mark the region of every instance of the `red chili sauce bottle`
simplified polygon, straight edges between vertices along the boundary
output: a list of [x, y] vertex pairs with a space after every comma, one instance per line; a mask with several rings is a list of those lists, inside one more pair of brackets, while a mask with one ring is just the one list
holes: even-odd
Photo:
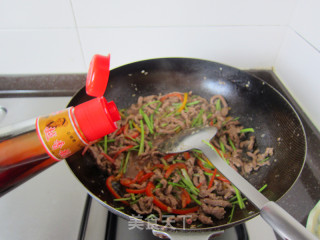
[[107, 56], [95, 55], [90, 64], [89, 71], [87, 76], [86, 89], [87, 94], [96, 98], [76, 106], [65, 109], [46, 116], [38, 117], [32, 128], [22, 131], [16, 135], [1, 135], [2, 132], [0, 128], [0, 196], [34, 176], [55, 163], [64, 159], [79, 151], [92, 142], [110, 133], [114, 132], [117, 128], [116, 121], [120, 120], [120, 115], [114, 101], [108, 102], [103, 96], [107, 84], [109, 75], [110, 55]]

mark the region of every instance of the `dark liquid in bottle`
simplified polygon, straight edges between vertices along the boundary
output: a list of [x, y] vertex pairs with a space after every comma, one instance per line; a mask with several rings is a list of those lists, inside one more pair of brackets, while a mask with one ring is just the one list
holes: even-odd
[[6, 140], [0, 143], [0, 196], [11, 190], [42, 171], [56, 162], [56, 161], [48, 156], [39, 139], [36, 132], [32, 131], [8, 140]]

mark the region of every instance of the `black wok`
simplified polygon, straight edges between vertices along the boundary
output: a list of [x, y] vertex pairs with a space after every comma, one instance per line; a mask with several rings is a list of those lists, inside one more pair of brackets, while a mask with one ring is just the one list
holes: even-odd
[[[263, 193], [269, 200], [276, 201], [282, 197], [291, 187], [299, 176], [304, 164], [306, 151], [306, 143], [304, 130], [298, 115], [286, 99], [276, 90], [272, 86], [257, 78], [237, 69], [217, 63], [203, 60], [182, 58], [166, 58], [141, 61], [122, 66], [110, 71], [109, 81], [105, 96], [109, 101], [113, 100], [119, 109], [128, 107], [137, 101], [138, 97], [175, 91], [184, 92], [192, 91], [193, 93], [209, 99], [212, 95], [219, 94], [223, 95], [231, 108], [230, 116], [240, 117], [240, 122], [246, 127], [254, 127], [258, 148], [274, 147], [274, 156], [270, 160], [272, 165], [263, 167], [256, 173], [251, 174], [248, 179], [257, 189], [267, 183], [268, 187]], [[119, 212], [115, 208], [121, 206], [114, 202], [112, 197], [105, 185], [106, 176], [96, 167], [93, 159], [88, 155], [83, 156], [79, 153], [67, 159], [67, 163], [74, 174], [87, 189], [91, 195], [112, 212], [127, 219], [135, 213], [129, 209]], [[219, 231], [236, 225], [257, 216], [259, 212], [250, 202], [244, 210], [236, 209], [232, 222], [227, 224], [227, 218], [217, 221], [214, 226], [204, 228], [188, 229], [186, 231]], [[74, 106], [90, 99], [85, 93], [84, 87], [72, 99], [68, 106]], [[164, 229], [171, 231], [170, 226]]]

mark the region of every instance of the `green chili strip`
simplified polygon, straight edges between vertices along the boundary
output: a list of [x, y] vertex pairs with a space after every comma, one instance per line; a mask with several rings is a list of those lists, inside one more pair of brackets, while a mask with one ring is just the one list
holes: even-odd
[[235, 209], [235, 205], [236, 207], [235, 203], [232, 207], [232, 209], [230, 214], [228, 218], [229, 218], [228, 223], [232, 223], [230, 222], [232, 221]]
[[[211, 169], [214, 169], [214, 167], [210, 165], [207, 161], [202, 158], [195, 152], [194, 153], [194, 154], [196, 157], [198, 159], [202, 162], [204, 167]], [[201, 153], [202, 155], [202, 152]]]
[[178, 131], [181, 127], [182, 126], [176, 126], [178, 127], [174, 128], [174, 131]]
[[126, 156], [125, 162], [123, 168], [123, 173], [126, 173], [128, 161], [130, 157], [130, 152], [129, 150]]
[[116, 198], [112, 200], [114, 201], [126, 201], [131, 200], [131, 197], [127, 197], [129, 198]]
[[130, 196], [131, 194], [131, 198], [134, 202], [136, 200], [135, 195], [136, 194], [131, 193]]
[[160, 158], [160, 161], [166, 166], [168, 166], [168, 164], [164, 158]]
[[114, 208], [117, 210], [124, 210], [124, 207], [120, 207], [118, 208]]
[[[218, 152], [216, 150], [209, 142], [203, 140], [201, 141], [207, 145], [220, 156]], [[221, 158], [229, 164], [229, 160], [227, 158], [226, 160], [223, 154], [221, 154]]]
[[209, 173], [204, 171], [204, 174], [211, 177], [213, 174], [214, 173]]
[[213, 114], [212, 112], [209, 112], [209, 114], [207, 116], [208, 120]]
[[263, 185], [258, 191], [261, 192], [266, 188], [267, 188], [268, 184]]
[[226, 153], [225, 147], [222, 141], [219, 141], [221, 151], [224, 153]]
[[197, 203], [197, 204], [201, 206], [202, 204], [194, 195], [190, 193], [189, 195], [193, 201]]
[[107, 135], [105, 136], [104, 137], [104, 152], [107, 153], [107, 145], [108, 141], [107, 143], [108, 139]]
[[266, 157], [266, 158], [260, 161], [257, 162], [262, 163], [270, 159], [270, 157]]
[[176, 159], [175, 161], [179, 163], [185, 163], [185, 161], [184, 160]]
[[196, 101], [194, 101], [186, 104], [186, 106], [190, 106], [195, 105], [201, 102], [198, 100]]
[[254, 129], [252, 128], [244, 128], [246, 129], [241, 129], [240, 132], [241, 133], [254, 132]]
[[137, 139], [135, 139], [128, 135], [125, 136], [125, 137], [130, 139], [131, 140], [135, 142], [139, 143], [141, 142]]
[[228, 139], [230, 145], [235, 152], [236, 150], [236, 148], [234, 144], [230, 138], [229, 136]]
[[198, 153], [202, 154], [202, 151], [197, 149], [193, 149], [192, 151], [196, 153]]
[[124, 169], [123, 168], [125, 163], [125, 159], [123, 157], [121, 160], [120, 170], [119, 168], [119, 173], [123, 172]]
[[170, 181], [166, 182], [170, 185], [178, 187], [185, 188], [185, 186], [184, 185], [172, 182], [168, 182]]
[[[237, 199], [237, 197], [235, 196], [233, 197], [228, 201], [231, 202], [232, 204], [236, 204], [239, 202], [237, 201], [233, 201]], [[268, 185], [266, 183], [265, 185], [261, 187], [258, 191], [261, 192], [266, 188], [267, 188]], [[247, 199], [248, 198], [243, 198], [243, 201], [246, 201]]]
[[156, 190], [157, 188], [161, 188], [163, 185], [160, 183], [159, 183], [155, 186]]
[[154, 114], [151, 114], [150, 116], [150, 120], [151, 126], [154, 126]]
[[221, 101], [222, 100], [218, 99], [215, 104], [216, 109], [217, 111], [221, 111]]
[[164, 118], [165, 118], [169, 117], [175, 113], [175, 111], [173, 111], [168, 114], [164, 115], [163, 119]]
[[142, 154], [144, 151], [144, 127], [143, 122], [144, 121], [140, 120], [141, 134], [140, 141], [140, 145], [138, 155]]
[[144, 108], [155, 103], [159, 103], [161, 105], [162, 104], [161, 101], [157, 100], [155, 101], [153, 101], [146, 104], [142, 106], [143, 110]]
[[129, 128], [131, 129], [135, 128], [134, 127], [132, 123], [132, 120], [129, 120]]
[[193, 183], [189, 177], [189, 176], [185, 169], [181, 169], [182, 176], [183, 174], [182, 180], [189, 188], [192, 193], [196, 195], [198, 195], [199, 191], [200, 190], [196, 188], [193, 184]]
[[197, 125], [198, 125], [198, 123], [201, 119], [201, 117], [204, 111], [202, 108], [197, 116], [192, 122], [191, 126], [193, 127]]
[[120, 112], [121, 113], [125, 116], [126, 116], [126, 109], [121, 109]]
[[241, 117], [236, 117], [231, 120], [233, 121], [239, 120], [239, 118]]
[[238, 202], [238, 206], [239, 204], [240, 209], [244, 209], [245, 208], [245, 204], [244, 203], [240, 192], [234, 185], [233, 187], [235, 190], [236, 195]]
[[141, 107], [139, 110], [139, 113], [143, 116], [144, 120], [145, 121], [147, 126], [149, 129], [151, 134], [155, 133], [154, 132], [153, 129], [153, 125], [152, 125], [148, 116], [145, 112], [144, 113]]

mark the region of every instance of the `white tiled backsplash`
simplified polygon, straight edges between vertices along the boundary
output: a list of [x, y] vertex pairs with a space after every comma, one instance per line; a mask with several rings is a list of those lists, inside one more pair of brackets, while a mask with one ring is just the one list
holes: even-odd
[[96, 53], [104, 54], [111, 53], [111, 68], [139, 60], [162, 57], [191, 57], [212, 60], [243, 69], [258, 68], [273, 69], [320, 130], [320, 108], [313, 106], [320, 101], [318, 73], [320, 68], [320, 16], [318, 12], [320, 0], [223, 0], [164, 0], [160, 1], [146, 0], [54, 0], [1, 0], [0, 5], [0, 74], [31, 73], [65, 73], [86, 72], [92, 55]]

